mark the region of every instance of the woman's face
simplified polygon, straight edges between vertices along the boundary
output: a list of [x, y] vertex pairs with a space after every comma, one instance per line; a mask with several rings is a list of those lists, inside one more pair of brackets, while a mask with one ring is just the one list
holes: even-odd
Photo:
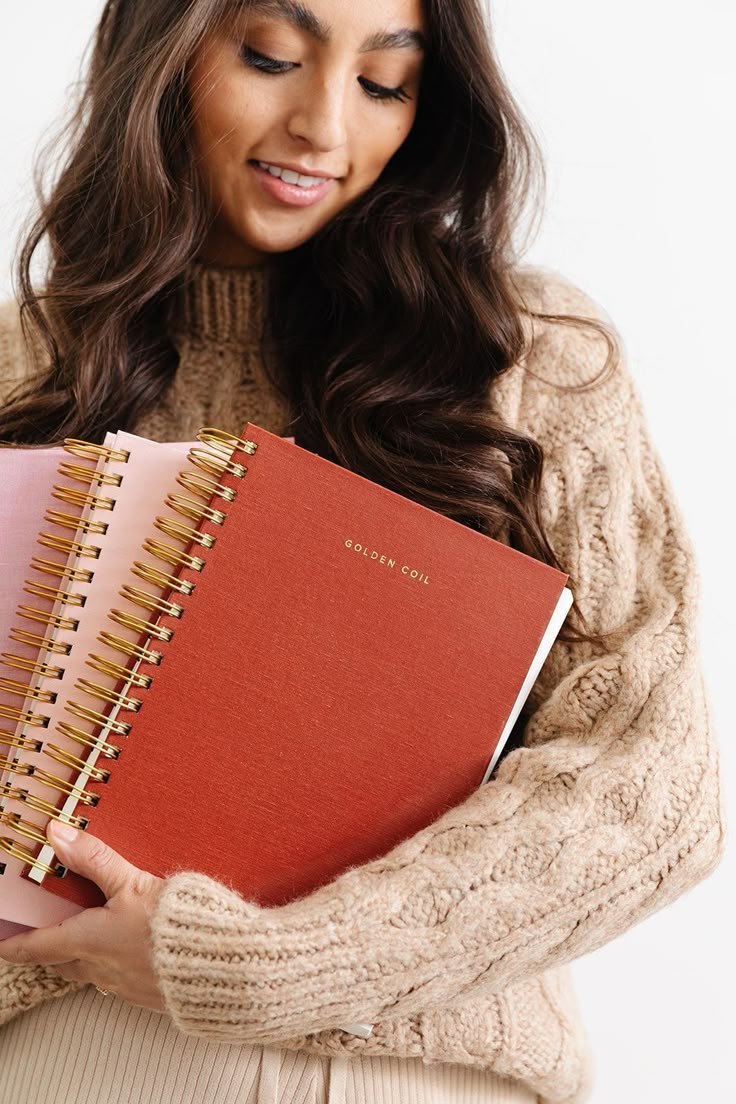
[[[188, 86], [194, 117], [194, 138], [213, 219], [201, 259], [229, 265], [251, 265], [263, 260], [265, 255], [293, 249], [311, 237], [348, 203], [369, 189], [409, 133], [415, 117], [426, 35], [420, 0], [257, 0], [203, 40], [190, 63]], [[257, 162], [325, 179], [323, 183], [280, 180]]]

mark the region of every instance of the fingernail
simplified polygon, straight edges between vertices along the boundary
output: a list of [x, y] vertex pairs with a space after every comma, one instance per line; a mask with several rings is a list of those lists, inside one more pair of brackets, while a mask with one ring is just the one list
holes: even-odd
[[57, 840], [69, 843], [74, 841], [78, 834], [78, 830], [70, 825], [56, 820], [52, 822], [52, 832]]

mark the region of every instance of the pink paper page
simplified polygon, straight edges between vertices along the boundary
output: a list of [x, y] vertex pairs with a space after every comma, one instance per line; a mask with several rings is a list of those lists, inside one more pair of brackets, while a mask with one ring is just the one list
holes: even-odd
[[[0, 645], [4, 651], [8, 650], [11, 627], [19, 625], [16, 610], [20, 603], [34, 604], [34, 599], [23, 591], [32, 556], [39, 552], [37, 540], [40, 531], [45, 528], [44, 515], [48, 507], [61, 508], [52, 496], [54, 485], [59, 482], [58, 466], [67, 455], [62, 448], [32, 449], [0, 448]], [[17, 707], [17, 698], [0, 686], [0, 706]], [[33, 646], [15, 642], [12, 649], [27, 658], [35, 658]], [[27, 682], [21, 671], [10, 672], [2, 668], [0, 673]], [[13, 728], [4, 716], [0, 721], [0, 728]], [[6, 753], [5, 745], [0, 745], [0, 754]], [[55, 558], [55, 553], [49, 549], [49, 558]], [[54, 585], [49, 576], [48, 585]]]
[[[116, 434], [113, 447], [129, 451], [128, 460], [108, 460], [104, 471], [121, 475], [120, 487], [96, 487], [96, 494], [115, 500], [114, 509], [88, 508], [83, 515], [88, 522], [104, 522], [108, 527], [104, 534], [86, 533], [76, 538], [72, 529], [64, 534], [100, 549], [97, 559], [82, 557], [73, 562], [94, 569], [94, 580], [66, 585], [85, 598], [84, 606], [64, 607], [63, 614], [76, 618], [77, 628], [60, 628], [53, 631], [53, 640], [72, 646], [68, 656], [53, 655], [49, 661], [65, 669], [62, 680], [36, 675], [31, 676], [32, 689], [56, 693], [55, 702], [34, 703], [34, 710], [48, 717], [47, 728], [25, 726], [24, 734], [38, 739], [41, 732], [45, 749], [50, 745], [84, 759], [86, 748], [57, 730], [57, 723], [64, 720], [86, 731], [92, 726], [64, 710], [70, 698], [88, 704], [87, 695], [74, 686], [80, 676], [114, 690], [115, 680], [85, 665], [89, 653], [105, 650], [96, 639], [102, 628], [132, 641], [137, 634], [110, 621], [107, 615], [112, 607], [122, 607], [118, 591], [124, 580], [155, 593], [155, 588], [128, 576], [132, 561], [144, 558], [141, 548], [144, 538], [158, 535], [152, 523], [157, 514], [164, 512], [164, 499], [169, 491], [185, 491], [176, 484], [177, 473], [187, 468], [186, 454], [193, 442], [161, 444], [125, 433]], [[1, 853], [7, 869], [0, 882], [0, 918], [33, 927], [45, 926], [62, 918], [54, 902], [63, 900], [45, 891], [21, 872], [28, 867], [21, 859]], [[33, 777], [22, 776], [23, 788], [60, 808], [75, 808], [77, 815], [83, 815], [83, 806]], [[23, 750], [22, 759], [68, 782], [76, 771], [42, 751]], [[5, 807], [45, 828], [44, 815], [29, 816], [27, 806], [11, 797]], [[2, 831], [33, 849], [33, 843], [4, 824]], [[51, 866], [52, 849], [43, 846], [37, 858]], [[65, 901], [64, 917], [81, 910]], [[145, 618], [145, 611], [136, 606], [136, 615]]]
[[[37, 545], [38, 533], [54, 528], [43, 520], [48, 508], [63, 510], [68, 507], [54, 497], [54, 487], [63, 481], [58, 472], [59, 464], [72, 459], [63, 448], [26, 448], [0, 447], [0, 651], [21, 660], [37, 661], [37, 647], [29, 643], [11, 639], [11, 631], [15, 628], [44, 635], [44, 626], [16, 616], [16, 610], [21, 603], [49, 613], [54, 609], [54, 601], [38, 595], [30, 594], [24, 589], [29, 582], [38, 582], [53, 588], [62, 586], [62, 580], [47, 573], [30, 570], [31, 559], [36, 556], [61, 565], [67, 560], [64, 553]], [[14, 750], [8, 741], [17, 737], [20, 726], [11, 716], [4, 715], [3, 710], [14, 711], [21, 703], [19, 696], [0, 685], [0, 754], [13, 758]], [[27, 686], [32, 674], [0, 657], [0, 679], [8, 679]], [[26, 925], [0, 919], [0, 940], [25, 929]], [[10, 772], [1, 770], [0, 781], [11, 783]], [[94, 462], [78, 459], [80, 467], [93, 468]], [[0, 877], [0, 916], [2, 916], [3, 882]], [[70, 914], [68, 908], [58, 909], [58, 919]], [[53, 909], [53, 895], [45, 892], [49, 907]], [[0, 868], [5, 861], [0, 851]], [[0, 811], [4, 808], [0, 794]]]

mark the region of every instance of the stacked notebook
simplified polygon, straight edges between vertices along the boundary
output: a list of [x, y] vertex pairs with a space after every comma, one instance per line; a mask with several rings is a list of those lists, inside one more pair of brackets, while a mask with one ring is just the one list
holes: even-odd
[[0, 818], [0, 917], [20, 924], [41, 925], [105, 900], [97, 886], [61, 866], [44, 836], [49, 814], [86, 827], [136, 865], [162, 877], [179, 869], [201, 870], [263, 906], [281, 905], [386, 852], [442, 815], [488, 780], [572, 602], [565, 574], [249, 423], [240, 438], [205, 428], [189, 449], [118, 434], [102, 447], [71, 445], [92, 472], [87, 496], [74, 501], [78, 522], [57, 550], [68, 574], [51, 582], [69, 593], [50, 610], [46, 644], [36, 651], [11, 738], [25, 743], [0, 748], [7, 758]]
[[[7, 879], [0, 881], [0, 921], [31, 926], [54, 923], [78, 910], [19, 875], [27, 873], [26, 854], [34, 852], [32, 832], [45, 839], [45, 824], [67, 783], [81, 746], [67, 735], [66, 705], [80, 694], [74, 687], [78, 677], [92, 676], [86, 666], [89, 654], [153, 517], [176, 478], [189, 447], [187, 443], [162, 445], [123, 433], [109, 436], [104, 448], [74, 441], [65, 449], [0, 449], [3, 522], [0, 539], [0, 561], [7, 569], [3, 571], [2, 640], [7, 640], [0, 667], [0, 753], [7, 768], [0, 772], [0, 814], [4, 830], [16, 824], [22, 829], [6, 836], [1, 858]], [[8, 760], [14, 757], [23, 769], [11, 769]]]
[[[63, 448], [23, 449], [0, 448], [0, 648], [12, 648], [6, 661], [0, 657], [0, 781], [9, 779], [1, 765], [15, 749], [23, 750], [23, 740], [16, 733], [19, 712], [25, 712], [25, 693], [33, 673], [46, 668], [39, 660], [39, 647], [44, 644], [46, 626], [30, 617], [16, 617], [16, 608], [22, 603], [32, 606], [34, 614], [51, 611], [52, 604], [48, 596], [57, 579], [56, 573], [65, 558], [57, 550], [37, 545], [37, 539], [47, 510], [60, 505], [54, 496], [59, 465], [69, 458]], [[29, 926], [2, 918], [16, 912], [0, 882], [0, 927], [0, 940]], [[69, 912], [66, 904], [47, 895], [49, 907], [57, 911], [60, 919]], [[22, 889], [29, 897], [38, 898], [38, 894], [26, 891], [25, 882]], [[32, 560], [39, 566], [29, 571]], [[48, 668], [53, 671], [53, 662], [49, 660]]]

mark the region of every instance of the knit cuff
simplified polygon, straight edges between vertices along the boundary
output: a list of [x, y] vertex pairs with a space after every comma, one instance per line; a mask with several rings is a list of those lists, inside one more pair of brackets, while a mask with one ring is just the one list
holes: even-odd
[[248, 962], [243, 949], [248, 920], [262, 913], [261, 907], [246, 901], [232, 890], [204, 874], [193, 872], [182, 872], [166, 878], [151, 921], [152, 955], [154, 967], [168, 1014], [180, 1032], [231, 1042], [242, 1042], [243, 1029], [249, 1020], [249, 1009], [243, 1001], [248, 988]]

